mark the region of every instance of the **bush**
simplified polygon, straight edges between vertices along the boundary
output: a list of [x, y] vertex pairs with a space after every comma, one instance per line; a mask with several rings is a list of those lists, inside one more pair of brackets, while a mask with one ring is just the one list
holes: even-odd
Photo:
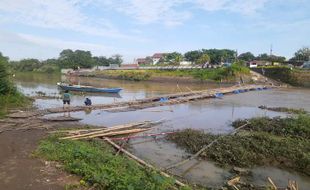
[[[167, 136], [168, 140], [174, 142], [179, 146], [186, 149], [189, 153], [196, 153], [204, 146], [211, 143], [213, 140], [218, 139], [216, 143], [200, 154], [200, 157], [212, 160], [223, 166], [230, 166], [249, 167], [259, 165], [271, 165], [283, 167], [296, 170], [308, 175], [310, 175], [310, 142], [309, 138], [310, 134], [310, 115], [298, 115], [300, 116], [289, 118], [254, 118], [249, 120], [250, 124], [235, 135], [214, 135], [191, 129], [187, 129]], [[244, 124], [245, 120], [238, 120], [232, 124], [236, 128]]]
[[17, 90], [13, 83], [11, 82], [9, 78], [8, 63], [8, 58], [2, 56], [1, 51], [0, 53], [0, 117], [3, 117], [6, 113], [8, 108], [17, 107], [27, 105], [30, 101], [30, 100], [17, 91]]

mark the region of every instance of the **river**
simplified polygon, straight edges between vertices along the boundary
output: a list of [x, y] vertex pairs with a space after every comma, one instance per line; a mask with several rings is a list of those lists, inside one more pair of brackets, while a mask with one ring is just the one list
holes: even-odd
[[[159, 107], [127, 112], [114, 113], [100, 110], [96, 110], [89, 112], [79, 112], [71, 113], [71, 116], [81, 118], [81, 122], [85, 124], [110, 127], [114, 125], [147, 120], [166, 120], [163, 124], [156, 128], [151, 133], [167, 132], [187, 128], [193, 128], [215, 133], [229, 133], [232, 129], [231, 122], [240, 118], [248, 118], [258, 116], [276, 116], [285, 117], [286, 114], [258, 109], [258, 106], [263, 105], [270, 107], [279, 107], [303, 108], [310, 112], [310, 89], [294, 88], [288, 89], [276, 89], [261, 91], [255, 91], [234, 95], [227, 95], [220, 99], [209, 99], [177, 105]], [[119, 87], [123, 88], [119, 95], [103, 94], [95, 94], [73, 93], [72, 105], [83, 105], [84, 100], [87, 96], [92, 100], [93, 104], [97, 104], [131, 100], [165, 94], [215, 88], [224, 86], [217, 83], [201, 84], [181, 84], [145, 82], [138, 82], [90, 78], [69, 78], [59, 75], [55, 75], [24, 73], [18, 73], [15, 78], [18, 89], [28, 96], [36, 96], [38, 92], [42, 92], [49, 96], [61, 96], [61, 91], [57, 88], [56, 83], [60, 81], [65, 81], [83, 85], [90, 85], [98, 87]], [[160, 167], [165, 167], [185, 158], [189, 155], [185, 152], [174, 145], [160, 138], [155, 139], [140, 139], [130, 140], [130, 151], [143, 159]], [[226, 169], [218, 167], [213, 163], [208, 161], [194, 160], [172, 171], [181, 176], [194, 183], [216, 187], [219, 187], [233, 175]], [[301, 189], [307, 189], [310, 185], [310, 177], [299, 174], [294, 172], [272, 167], [257, 167], [252, 169], [253, 173], [249, 180], [254, 184], [259, 185], [266, 185], [266, 177], [270, 176], [275, 182], [281, 186], [286, 186], [288, 179], [297, 180]], [[62, 107], [62, 99], [36, 99], [33, 104], [39, 109], [55, 107]], [[50, 116], [60, 115], [54, 114]]]

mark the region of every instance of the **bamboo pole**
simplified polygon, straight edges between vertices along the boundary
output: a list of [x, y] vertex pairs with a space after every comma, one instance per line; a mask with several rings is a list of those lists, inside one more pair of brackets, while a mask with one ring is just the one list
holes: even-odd
[[[143, 160], [132, 154], [118, 145], [108, 138], [105, 138], [104, 140], [109, 143], [117, 149], [121, 151], [121, 152], [125, 154], [132, 159], [136, 161], [140, 164], [154, 170], [159, 172], [162, 175], [168, 178], [173, 178], [170, 175], [164, 172], [157, 169], [153, 166], [147, 163]], [[176, 179], [175, 178], [175, 183], [180, 186], [185, 186], [185, 184], [181, 182]]]
[[143, 122], [141, 122], [131, 123], [123, 125], [119, 125], [105, 129], [103, 129], [98, 131], [82, 134], [69, 136], [60, 138], [61, 139], [71, 139], [81, 137], [89, 136], [97, 134], [105, 133], [108, 132], [122, 129], [135, 127], [140, 126], [147, 123], [147, 121]]
[[122, 135], [136, 133], [142, 132], [150, 130], [150, 128], [146, 129], [137, 129], [127, 130], [112, 132], [105, 132], [93, 135], [88, 136], [84, 136], [80, 137], [70, 138], [72, 140], [86, 139], [98, 137], [102, 137], [111, 136]]
[[278, 189], [276, 185], [274, 183], [270, 177], [267, 178], [270, 184], [272, 185], [273, 189], [273, 190], [277, 190]]

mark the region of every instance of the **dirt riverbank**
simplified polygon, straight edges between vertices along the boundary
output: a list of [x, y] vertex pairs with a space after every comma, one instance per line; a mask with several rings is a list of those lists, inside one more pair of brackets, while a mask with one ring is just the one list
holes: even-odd
[[[33, 129], [29, 124], [30, 129], [17, 130], [13, 129], [9, 131], [0, 132], [0, 173], [0, 185], [1, 189], [10, 190], [29, 190], [38, 189], [42, 190], [46, 189], [51, 190], [63, 190], [67, 186], [71, 184], [79, 184], [79, 177], [67, 173], [57, 168], [57, 164], [36, 158], [32, 154], [36, 149], [39, 141], [47, 136], [47, 130], [43, 127], [43, 123], [41, 129]], [[44, 126], [50, 128], [58, 128], [63, 126], [61, 123], [49, 123], [45, 122]], [[8, 125], [3, 119], [0, 123], [1, 127]], [[65, 126], [76, 126], [76, 123], [69, 123]], [[32, 122], [30, 121], [25, 121], [26, 122]], [[20, 120], [18, 119], [14, 121]]]

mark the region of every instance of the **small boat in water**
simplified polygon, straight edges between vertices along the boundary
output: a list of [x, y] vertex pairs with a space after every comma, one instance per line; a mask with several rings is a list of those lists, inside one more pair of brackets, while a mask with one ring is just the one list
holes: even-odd
[[74, 85], [70, 85], [63, 83], [57, 83], [57, 86], [64, 90], [74, 91], [89, 92], [96, 92], [113, 93], [118, 93], [123, 89], [121, 88], [98, 88], [90, 86]]

